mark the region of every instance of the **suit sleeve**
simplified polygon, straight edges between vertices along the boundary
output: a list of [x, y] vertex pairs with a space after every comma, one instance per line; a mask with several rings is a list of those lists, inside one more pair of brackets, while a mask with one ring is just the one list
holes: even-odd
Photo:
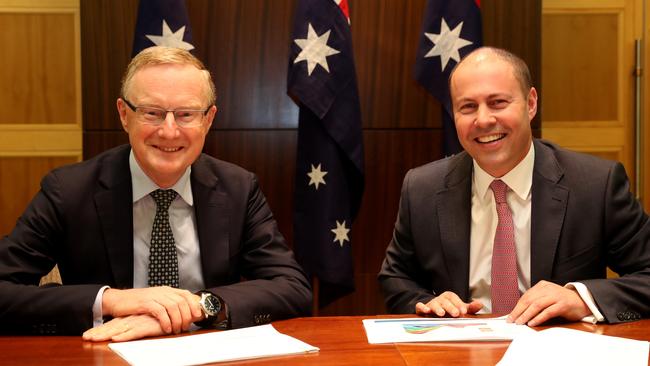
[[392, 239], [386, 251], [386, 256], [378, 277], [388, 310], [392, 313], [414, 313], [416, 302], [429, 302], [435, 295], [425, 285], [425, 274], [420, 271], [421, 266], [418, 260], [411, 231], [410, 178], [411, 170], [405, 177], [402, 187], [398, 214], [393, 233]]
[[250, 181], [250, 187], [246, 209], [242, 237], [236, 265], [244, 281], [225, 286], [208, 289], [222, 297], [228, 306], [231, 326], [237, 328], [268, 323], [272, 321], [294, 317], [310, 315], [312, 296], [310, 285], [302, 269], [295, 260], [292, 252], [287, 246], [274, 218], [267, 202], [254, 176]]
[[605, 194], [605, 226], [604, 230], [607, 265], [621, 276], [619, 278], [611, 279], [595, 279], [582, 281], [588, 288], [592, 294], [599, 308], [608, 322], [613, 323], [628, 321], [650, 316], [650, 222], [640, 203], [633, 196], [630, 192], [628, 179], [621, 164], [617, 163], [611, 168]]
[[11, 233], [0, 240], [0, 331], [5, 333], [40, 334], [79, 334], [92, 326], [92, 305], [100, 285], [48, 286], [43, 288], [38, 286], [40, 278], [52, 269], [61, 255], [62, 241], [65, 237], [62, 221], [62, 212], [64, 205], [55, 173], [51, 173], [41, 181], [41, 188], [18, 221]]

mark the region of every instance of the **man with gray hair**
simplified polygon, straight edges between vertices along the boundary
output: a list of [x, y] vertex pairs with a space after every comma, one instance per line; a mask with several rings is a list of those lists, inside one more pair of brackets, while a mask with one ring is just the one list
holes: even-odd
[[[201, 153], [205, 139], [217, 111], [215, 87], [209, 72], [199, 60], [186, 51], [168, 47], [151, 47], [134, 56], [125, 73], [117, 106], [122, 126], [128, 135], [130, 143], [107, 151], [87, 161], [53, 170], [42, 180], [41, 187], [11, 233], [0, 240], [0, 330], [11, 333], [80, 334], [89, 341], [120, 341], [187, 331], [194, 325], [222, 329], [250, 326], [290, 317], [309, 315], [311, 303], [310, 285], [279, 230], [254, 174], [234, 165]], [[38, 287], [39, 278], [50, 271], [57, 263], [63, 284], [51, 287]]]

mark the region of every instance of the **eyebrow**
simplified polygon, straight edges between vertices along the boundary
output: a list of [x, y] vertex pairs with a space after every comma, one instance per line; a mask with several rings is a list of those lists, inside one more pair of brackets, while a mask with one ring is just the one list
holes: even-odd
[[[143, 107], [160, 109], [165, 110], [202, 110], [206, 109], [204, 108], [199, 104], [200, 105], [191, 105], [193, 106], [185, 105], [179, 106], [175, 108], [171, 109], [167, 109], [167, 108], [155, 103], [142, 103], [137, 105], [139, 107]], [[208, 109], [211, 105], [207, 107]]]
[[[506, 93], [492, 93], [494, 94], [489, 94], [486, 99], [503, 98], [510, 99], [514, 99], [514, 96], [510, 94]], [[473, 101], [477, 100], [475, 99], [477, 98], [464, 97], [460, 97], [459, 99], [455, 99], [456, 102]]]

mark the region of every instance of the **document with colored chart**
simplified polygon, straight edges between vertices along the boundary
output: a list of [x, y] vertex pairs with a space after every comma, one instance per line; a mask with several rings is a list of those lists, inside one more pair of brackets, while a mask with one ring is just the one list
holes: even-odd
[[524, 325], [518, 325], [506, 322], [505, 317], [498, 318], [408, 318], [364, 319], [363, 323], [369, 344], [419, 342], [464, 341], [494, 341], [513, 340], [517, 335], [535, 333], [532, 329]]

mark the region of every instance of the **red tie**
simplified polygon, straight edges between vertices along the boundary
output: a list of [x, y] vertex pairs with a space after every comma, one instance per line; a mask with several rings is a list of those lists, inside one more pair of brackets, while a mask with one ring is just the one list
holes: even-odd
[[502, 180], [494, 180], [490, 186], [494, 194], [498, 219], [493, 248], [491, 276], [491, 286], [492, 314], [507, 314], [511, 312], [515, 306], [520, 296], [517, 277], [517, 265], [516, 252], [512, 214], [506, 200], [506, 194], [508, 187]]

